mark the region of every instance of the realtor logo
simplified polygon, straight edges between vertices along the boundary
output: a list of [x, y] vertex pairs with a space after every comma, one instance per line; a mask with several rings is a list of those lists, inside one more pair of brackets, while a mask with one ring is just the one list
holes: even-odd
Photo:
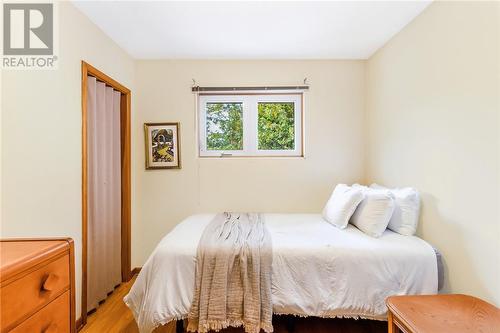
[[2, 68], [7, 69], [54, 69], [54, 62], [58, 59], [55, 55], [55, 41], [54, 34], [55, 30], [54, 13], [54, 3], [3, 3], [3, 51]]

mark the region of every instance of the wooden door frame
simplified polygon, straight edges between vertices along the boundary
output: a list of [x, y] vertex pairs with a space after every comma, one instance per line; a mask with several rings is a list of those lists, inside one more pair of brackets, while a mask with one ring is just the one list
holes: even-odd
[[121, 155], [121, 260], [122, 282], [130, 281], [131, 275], [131, 91], [120, 83], [84, 61], [81, 61], [81, 68], [82, 73], [81, 84], [82, 124], [82, 288], [81, 311], [81, 319], [79, 323], [80, 328], [86, 324], [87, 318], [87, 271], [88, 223], [88, 179], [87, 160], [88, 154], [87, 139], [88, 135], [87, 128], [87, 77], [90, 75], [121, 93], [120, 110], [120, 133]]

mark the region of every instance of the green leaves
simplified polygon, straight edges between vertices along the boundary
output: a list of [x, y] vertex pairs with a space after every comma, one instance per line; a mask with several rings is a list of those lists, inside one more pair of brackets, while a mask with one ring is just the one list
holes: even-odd
[[[295, 118], [294, 102], [260, 102], [257, 107], [258, 111], [257, 118], [257, 146], [259, 150], [295, 150]], [[214, 102], [206, 103], [206, 130], [207, 150], [227, 151], [232, 150], [243, 150], [243, 104], [240, 102], [222, 102], [218, 103]]]
[[294, 150], [294, 103], [280, 103], [258, 103], [258, 149], [263, 150]]
[[206, 110], [207, 142], [207, 150], [243, 150], [243, 110], [242, 103], [207, 103]]

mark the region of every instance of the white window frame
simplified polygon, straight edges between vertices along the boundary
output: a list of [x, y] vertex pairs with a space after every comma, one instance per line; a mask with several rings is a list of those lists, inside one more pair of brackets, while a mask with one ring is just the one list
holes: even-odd
[[[230, 94], [199, 94], [198, 99], [198, 117], [199, 153], [199, 157], [259, 157], [270, 156], [293, 157], [303, 157], [303, 93], [272, 93]], [[243, 113], [243, 150], [208, 150], [206, 147], [207, 132], [206, 127], [206, 107], [207, 103], [242, 103]], [[294, 103], [294, 142], [295, 146], [293, 150], [262, 150], [258, 149], [258, 104], [267, 102], [272, 103]]]

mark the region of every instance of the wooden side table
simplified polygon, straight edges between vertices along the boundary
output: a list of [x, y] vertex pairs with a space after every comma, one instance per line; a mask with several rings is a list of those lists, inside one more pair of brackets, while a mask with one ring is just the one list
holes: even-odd
[[395, 333], [402, 332], [407, 333], [461, 333], [466, 332], [470, 333], [474, 332], [479, 333], [496, 333], [500, 332], [500, 309], [480, 299], [471, 296], [450, 294], [452, 295], [426, 295], [404, 296], [392, 296], [387, 298], [386, 302], [388, 309], [388, 333]]

